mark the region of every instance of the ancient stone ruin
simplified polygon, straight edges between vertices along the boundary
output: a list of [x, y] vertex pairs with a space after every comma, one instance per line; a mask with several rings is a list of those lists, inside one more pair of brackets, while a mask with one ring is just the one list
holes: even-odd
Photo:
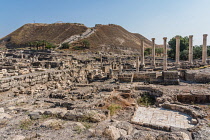
[[[199, 139], [206, 140], [210, 139], [210, 111], [209, 107], [210, 97], [210, 62], [207, 58], [207, 35], [203, 34], [203, 49], [202, 60], [193, 61], [193, 35], [189, 36], [189, 61], [180, 61], [180, 39], [178, 35], [176, 38], [176, 58], [175, 62], [168, 59], [167, 54], [167, 38], [163, 37], [164, 51], [163, 56], [156, 56], [155, 51], [155, 38], [152, 38], [152, 55], [148, 57], [144, 56], [145, 40], [141, 39], [141, 53], [137, 55], [123, 54], [117, 54], [102, 52], [74, 52], [70, 53], [46, 50], [1, 50], [0, 57], [0, 139], [68, 139], [101, 139], [122, 140], [149, 139], [154, 140], [177, 139], [184, 140]], [[90, 34], [96, 30], [88, 31], [83, 36]], [[70, 42], [74, 39], [66, 40], [63, 42]]]

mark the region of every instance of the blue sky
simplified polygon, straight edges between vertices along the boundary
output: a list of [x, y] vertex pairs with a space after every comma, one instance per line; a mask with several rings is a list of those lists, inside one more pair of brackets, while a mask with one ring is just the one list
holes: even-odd
[[203, 34], [209, 34], [208, 41], [208, 45], [210, 45], [210, 0], [0, 0], [0, 15], [1, 19], [0, 26], [0, 39], [26, 23], [54, 23], [58, 21], [74, 23], [84, 23], [87, 27], [92, 27], [96, 24], [107, 24], [111, 23], [120, 25], [131, 32], [139, 33], [150, 39], [154, 37], [158, 45], [163, 43], [162, 37], [168, 37], [168, 40], [176, 35], [186, 36], [190, 35], [194, 35], [194, 45], [198, 45], [202, 44], [202, 38]]

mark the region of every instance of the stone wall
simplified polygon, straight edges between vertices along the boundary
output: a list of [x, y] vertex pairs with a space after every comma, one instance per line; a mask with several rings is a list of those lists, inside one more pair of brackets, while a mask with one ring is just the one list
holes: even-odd
[[179, 76], [177, 71], [165, 71], [161, 74], [163, 75], [163, 80], [165, 85], [178, 85], [179, 83]]
[[47, 71], [27, 74], [25, 75], [15, 76], [7, 78], [2, 78], [0, 81], [0, 92], [8, 91], [8, 90], [19, 87], [23, 87], [25, 88], [36, 85], [37, 84], [44, 84], [50, 81], [63, 81], [68, 80], [76, 82], [81, 82], [86, 81], [86, 77], [81, 75], [81, 71], [79, 70], [45, 70]]
[[181, 71], [182, 78], [187, 81], [193, 82], [204, 83], [209, 83], [210, 81], [210, 70], [208, 67], [207, 69], [195, 70], [191, 70]]
[[118, 76], [118, 80], [121, 82], [131, 82], [132, 76], [132, 74], [121, 74], [119, 75]]
[[135, 73], [133, 79], [134, 82], [139, 82], [144, 81], [152, 83], [159, 81], [157, 79], [157, 73], [155, 72], [151, 72], [149, 73]]
[[187, 114], [196, 119], [198, 118], [202, 119], [202, 118], [206, 117], [206, 116], [205, 112], [201, 111], [203, 110], [197, 107], [185, 106], [184, 105], [172, 104], [171, 104], [166, 103], [162, 105], [162, 107], [167, 109], [174, 110]]
[[139, 90], [150, 91], [149, 95], [151, 95], [155, 97], [161, 97], [163, 94], [163, 92], [159, 89], [155, 87], [147, 86], [135, 86], [134, 89], [138, 91]]
[[200, 94], [202, 95], [196, 94], [198, 95], [194, 94], [179, 94], [181, 95], [177, 95], [177, 100], [182, 103], [209, 103], [210, 101], [210, 95], [204, 95]]
[[173, 85], [178, 85], [179, 83], [179, 79], [178, 72], [176, 71], [163, 71], [165, 72], [160, 73], [162, 72], [153, 72], [137, 73], [123, 74], [119, 74], [118, 77], [119, 82], [147, 82], [152, 84], [156, 84]]

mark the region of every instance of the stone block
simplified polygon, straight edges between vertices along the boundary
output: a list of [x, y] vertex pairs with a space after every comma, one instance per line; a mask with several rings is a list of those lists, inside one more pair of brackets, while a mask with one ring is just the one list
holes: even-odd
[[29, 113], [28, 117], [29, 115], [30, 119], [35, 120], [42, 118], [41, 117], [40, 113], [38, 112], [32, 112], [30, 113]]

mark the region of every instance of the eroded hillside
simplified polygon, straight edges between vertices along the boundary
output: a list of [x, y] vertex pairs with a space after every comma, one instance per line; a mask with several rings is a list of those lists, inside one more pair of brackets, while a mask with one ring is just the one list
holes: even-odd
[[91, 51], [104, 51], [108, 52], [112, 51], [119, 52], [139, 52], [141, 45], [141, 39], [144, 38], [146, 47], [151, 47], [151, 41], [147, 39], [143, 36], [139, 34], [135, 33], [131, 33], [120, 26], [112, 24], [106, 25], [101, 25], [99, 24], [92, 28], [87, 27], [82, 24], [70, 23], [63, 23], [45, 24], [36, 23], [32, 24], [26, 24], [10, 34], [0, 40], [0, 44], [6, 46], [7, 48], [26, 47], [28, 42], [39, 41], [45, 40], [45, 41], [53, 43], [58, 46], [63, 43], [76, 44], [84, 39], [90, 42], [90, 46], [88, 49]]

